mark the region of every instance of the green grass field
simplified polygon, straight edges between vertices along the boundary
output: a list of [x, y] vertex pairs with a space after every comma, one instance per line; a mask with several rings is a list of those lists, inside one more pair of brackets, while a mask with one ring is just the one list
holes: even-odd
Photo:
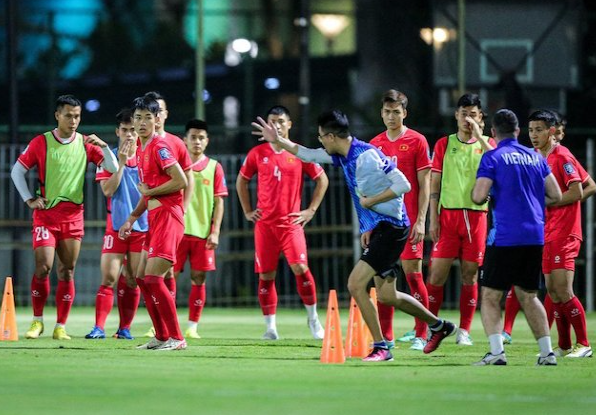
[[[514, 329], [514, 343], [506, 349], [509, 365], [505, 367], [472, 367], [471, 363], [481, 358], [488, 349], [478, 313], [471, 331], [476, 345], [469, 347], [455, 346], [453, 337], [447, 339], [438, 351], [430, 355], [408, 350], [408, 345], [399, 345], [394, 352], [395, 361], [373, 364], [350, 358], [344, 365], [326, 365], [319, 363], [321, 342], [310, 339], [304, 310], [279, 310], [278, 327], [282, 340], [275, 342], [260, 341], [264, 326], [259, 309], [205, 309], [200, 328], [201, 340], [190, 341], [188, 350], [177, 352], [140, 351], [133, 348], [143, 340], [87, 340], [83, 338], [93, 324], [94, 310], [87, 308], [75, 308], [69, 320], [68, 331], [73, 337], [73, 341], [59, 342], [51, 339], [55, 309], [46, 311], [46, 331], [39, 340], [26, 340], [22, 337], [29, 324], [30, 309], [17, 309], [20, 340], [16, 342], [0, 342], [0, 414], [192, 414], [424, 414], [596, 414], [596, 359], [559, 359], [559, 367], [534, 367], [537, 347], [521, 314]], [[133, 334], [140, 334], [149, 327], [149, 319], [142, 309], [133, 326]], [[412, 326], [412, 319], [396, 312], [396, 333], [400, 334]], [[596, 314], [590, 314], [588, 323], [592, 340], [596, 339]], [[114, 309], [106, 329], [110, 334], [115, 331], [117, 314]], [[344, 336], [348, 312], [342, 314]], [[185, 322], [186, 310], [180, 310], [181, 321]], [[457, 314], [446, 312], [447, 317], [455, 318]]]

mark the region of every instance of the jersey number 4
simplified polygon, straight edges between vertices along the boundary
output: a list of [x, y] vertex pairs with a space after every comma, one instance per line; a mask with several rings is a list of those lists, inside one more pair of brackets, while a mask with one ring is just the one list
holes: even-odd
[[273, 175], [279, 180], [277, 181], [281, 181], [281, 177], [282, 175], [281, 171], [278, 166], [275, 166], [274, 169]]

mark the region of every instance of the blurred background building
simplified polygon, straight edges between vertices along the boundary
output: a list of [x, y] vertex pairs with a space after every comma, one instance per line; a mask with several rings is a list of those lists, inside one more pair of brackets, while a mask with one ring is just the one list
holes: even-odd
[[[513, 109], [522, 121], [535, 108], [552, 108], [566, 115], [569, 121], [566, 143], [584, 164], [588, 162], [587, 139], [596, 137], [596, 118], [591, 114], [596, 105], [596, 2], [575, 0], [422, 0], [418, 1], [384, 0], [3, 0], [0, 12], [0, 160], [0, 273], [22, 276], [21, 301], [27, 302], [26, 287], [33, 268], [29, 239], [29, 213], [10, 182], [9, 171], [19, 152], [34, 135], [54, 127], [54, 101], [59, 94], [74, 93], [85, 104], [80, 132], [95, 133], [112, 142], [115, 114], [149, 89], [165, 94], [169, 107], [168, 131], [182, 135], [185, 121], [199, 115], [212, 125], [209, 154], [223, 161], [231, 193], [226, 203], [225, 241], [221, 245], [217, 283], [209, 288], [212, 300], [221, 304], [253, 304], [256, 281], [252, 273], [252, 231], [241, 215], [233, 187], [242, 157], [256, 142], [250, 134], [250, 121], [276, 103], [290, 107], [294, 121], [293, 137], [309, 145], [316, 145], [316, 114], [331, 107], [338, 107], [350, 115], [355, 135], [366, 141], [384, 129], [380, 117], [380, 94], [391, 87], [404, 91], [410, 99], [406, 124], [426, 134], [431, 146], [442, 136], [454, 130], [454, 103], [465, 90], [479, 93], [489, 115], [501, 106]], [[329, 287], [341, 289], [346, 299], [345, 280], [358, 250], [353, 238], [352, 215], [340, 173], [326, 169], [332, 180], [328, 196], [309, 230], [313, 269], [324, 294]], [[86, 217], [89, 225], [78, 270], [78, 285], [88, 282], [89, 292], [82, 286], [84, 301], [91, 301], [98, 278], [99, 249], [105, 213], [103, 199], [89, 170]], [[593, 248], [581, 258], [578, 274], [593, 273]], [[289, 305], [298, 304], [291, 281], [281, 290]], [[593, 207], [587, 207], [585, 231], [593, 229]], [[447, 297], [454, 298], [459, 284], [451, 285]], [[578, 289], [584, 296], [595, 289], [581, 285]], [[521, 143], [530, 144], [525, 135]]]

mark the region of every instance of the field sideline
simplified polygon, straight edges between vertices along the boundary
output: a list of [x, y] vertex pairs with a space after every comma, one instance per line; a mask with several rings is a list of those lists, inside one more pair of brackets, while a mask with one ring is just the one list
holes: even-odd
[[[144, 339], [129, 341], [111, 339], [91, 341], [83, 338], [93, 324], [94, 310], [90, 308], [74, 308], [67, 327], [73, 341], [58, 342], [51, 339], [55, 309], [46, 309], [46, 331], [39, 340], [25, 340], [23, 336], [30, 322], [30, 309], [18, 308], [17, 312], [20, 337], [19, 342], [0, 342], [0, 414], [149, 414], [170, 413], [191, 414], [371, 414], [378, 413], [417, 414], [596, 414], [596, 359], [559, 359], [559, 367], [535, 367], [536, 345], [521, 314], [514, 329], [514, 343], [506, 349], [509, 362], [507, 367], [472, 367], [471, 363], [481, 358], [488, 349], [478, 312], [472, 330], [475, 346], [459, 347], [454, 344], [454, 337], [447, 339], [438, 351], [428, 356], [409, 350], [407, 345], [397, 345], [394, 362], [373, 364], [350, 358], [344, 365], [324, 365], [319, 363], [321, 341], [311, 340], [303, 310], [278, 310], [278, 326], [282, 341], [266, 342], [259, 340], [265, 329], [259, 309], [205, 309], [199, 329], [202, 339], [189, 341], [189, 349], [179, 352], [140, 351], [133, 348]], [[149, 319], [143, 308], [135, 321], [132, 334], [140, 334], [149, 327]], [[396, 312], [396, 335], [410, 328], [412, 320]], [[588, 314], [589, 338], [596, 339], [596, 313]], [[117, 313], [114, 309], [106, 327], [108, 334], [115, 332]], [[342, 317], [344, 337], [348, 313], [345, 309]], [[185, 329], [186, 310], [182, 309], [180, 315]], [[457, 321], [456, 313], [446, 312], [446, 316]]]

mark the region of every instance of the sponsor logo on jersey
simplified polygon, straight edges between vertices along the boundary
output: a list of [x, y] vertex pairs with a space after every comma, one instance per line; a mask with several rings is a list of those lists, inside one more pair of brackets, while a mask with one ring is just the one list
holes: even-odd
[[556, 263], [560, 263], [560, 256], [555, 256], [554, 258], [554, 262]]
[[262, 160], [263, 165], [264, 164], [268, 164], [269, 160], [269, 159], [268, 157], [264, 157]]
[[574, 167], [572, 163], [565, 163], [563, 167], [567, 175], [571, 175], [571, 174], [575, 173], [575, 171]]
[[161, 159], [162, 160], [166, 160], [172, 158], [172, 157], [170, 153], [167, 148], [162, 148], [158, 150], [158, 153]]

